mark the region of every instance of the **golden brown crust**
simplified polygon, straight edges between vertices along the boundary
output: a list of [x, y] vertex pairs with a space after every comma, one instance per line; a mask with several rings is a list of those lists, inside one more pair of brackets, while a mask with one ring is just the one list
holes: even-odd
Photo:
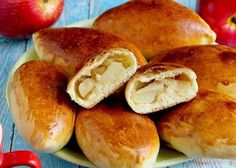
[[203, 65], [207, 62], [209, 63], [213, 61], [219, 63], [224, 63], [227, 65], [231, 64], [235, 62], [236, 62], [236, 56], [235, 58], [236, 49], [221, 45], [197, 45], [193, 46], [187, 46], [174, 49], [165, 51], [159, 54], [152, 58], [151, 62], [155, 63], [162, 62], [173, 62], [177, 63], [180, 62], [183, 64], [197, 64], [196, 62], [204, 61]]
[[113, 48], [124, 48], [129, 50], [134, 53], [134, 54], [137, 59], [139, 65], [146, 64], [146, 61], [139, 50], [134, 45], [123, 40], [113, 35], [103, 32], [88, 28], [50, 28], [41, 30], [33, 35], [34, 45], [38, 54], [40, 58], [54, 63], [60, 66], [70, 75], [75, 73], [79, 71], [87, 62], [92, 60], [96, 56]]
[[195, 46], [183, 47], [167, 51], [159, 54], [154, 57], [151, 61], [153, 63], [164, 62], [175, 63], [180, 64], [192, 69], [196, 73], [198, 77], [198, 81], [199, 87], [205, 89], [219, 92], [224, 93], [231, 96], [236, 98], [234, 94], [236, 90], [235, 83], [236, 85], [236, 49], [230, 48], [225, 46], [217, 45], [207, 45], [205, 46]]
[[236, 153], [236, 138], [235, 134], [236, 130], [236, 103], [229, 97], [225, 95], [209, 91], [202, 90], [198, 92], [198, 96], [189, 102], [179, 105], [172, 109], [157, 122], [157, 126], [160, 137], [169, 143], [174, 148], [185, 154], [190, 157], [200, 157], [204, 156], [208, 157], [227, 158], [235, 159]]
[[62, 148], [68, 141], [73, 131], [76, 109], [66, 92], [67, 80], [67, 76], [62, 71], [51, 64], [43, 61], [31, 61], [22, 65], [14, 74], [10, 88], [10, 108], [13, 119], [22, 137], [33, 147], [37, 150], [45, 152], [55, 152]]
[[142, 167], [149, 166], [155, 162], [159, 148], [159, 141], [157, 132], [154, 123], [146, 116], [139, 115], [131, 112], [128, 108], [123, 107], [120, 105], [109, 102], [108, 104], [102, 103], [91, 109], [84, 109], [79, 112], [76, 121], [76, 128], [75, 128], [77, 140], [81, 148], [84, 153], [96, 166], [101, 167], [113, 167], [111, 168], [120, 167]]
[[132, 78], [136, 77], [134, 76], [139, 76], [144, 73], [148, 70], [149, 71], [151, 71], [155, 74], [159, 74], [163, 72], [169, 71], [170, 70], [174, 70], [178, 68], [182, 68], [189, 69], [184, 66], [178, 64], [172, 63], [150, 63], [148, 64], [147, 64], [139, 68], [136, 73]]
[[104, 13], [99, 17], [98, 17], [94, 23], [94, 28], [114, 34], [126, 40], [131, 42], [137, 46], [141, 51], [148, 60], [161, 51], [182, 46], [198, 44], [209, 44], [214, 42], [216, 37], [215, 33], [211, 30], [209, 26], [194, 12], [187, 8], [173, 1], [169, 0], [134, 0], [126, 3], [122, 5], [109, 10]]

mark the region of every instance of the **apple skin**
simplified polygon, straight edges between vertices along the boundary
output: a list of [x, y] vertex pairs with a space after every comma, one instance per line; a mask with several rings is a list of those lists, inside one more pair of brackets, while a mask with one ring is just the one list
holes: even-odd
[[23, 39], [28, 37], [33, 33], [39, 30], [40, 29], [48, 27], [51, 25], [58, 19], [62, 12], [64, 4], [64, 0], [0, 0], [0, 34], [12, 38], [18, 38]]
[[199, 0], [198, 3], [198, 11], [200, 15], [210, 26], [215, 32], [217, 34], [217, 38], [216, 41], [220, 44], [222, 44], [227, 45], [232, 47], [236, 47], [236, 0], [223, 0], [225, 1], [219, 0]]

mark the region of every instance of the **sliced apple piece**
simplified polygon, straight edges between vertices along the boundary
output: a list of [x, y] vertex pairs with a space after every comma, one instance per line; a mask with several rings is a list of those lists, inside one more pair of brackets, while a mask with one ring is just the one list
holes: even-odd
[[156, 99], [158, 93], [162, 93], [164, 88], [164, 87], [163, 83], [160, 83], [159, 81], [155, 81], [150, 84], [134, 92], [132, 96], [133, 98], [135, 103], [153, 103]]
[[116, 62], [112, 62], [108, 67], [105, 72], [101, 75], [101, 82], [104, 84], [108, 83], [112, 83], [116, 81], [117, 80], [121, 79], [123, 74], [125, 74], [125, 69], [123, 65], [121, 64], [123, 63]]
[[93, 80], [94, 79], [88, 78], [86, 79], [82, 82], [79, 84], [79, 89], [78, 87], [80, 95], [84, 98], [89, 92], [92, 92], [90, 91], [94, 88], [95, 84], [95, 81]]

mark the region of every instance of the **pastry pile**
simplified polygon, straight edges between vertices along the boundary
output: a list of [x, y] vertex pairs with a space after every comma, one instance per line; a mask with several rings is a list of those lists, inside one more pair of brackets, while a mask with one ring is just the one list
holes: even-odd
[[[132, 0], [120, 6], [109, 10], [96, 19], [92, 28], [50, 28], [41, 30], [33, 35], [34, 47], [39, 59], [24, 63], [15, 71], [10, 84], [10, 106], [12, 117], [21, 136], [34, 148], [39, 151], [52, 153], [60, 150], [67, 144], [74, 132], [79, 146], [87, 158], [98, 167], [105, 168], [133, 168], [151, 168], [156, 161], [160, 147], [160, 139], [166, 142], [168, 146], [191, 157], [236, 158], [236, 116], [236, 50], [225, 46], [213, 45], [216, 35], [204, 21], [193, 11], [171, 0]], [[155, 117], [148, 115], [155, 112]]]

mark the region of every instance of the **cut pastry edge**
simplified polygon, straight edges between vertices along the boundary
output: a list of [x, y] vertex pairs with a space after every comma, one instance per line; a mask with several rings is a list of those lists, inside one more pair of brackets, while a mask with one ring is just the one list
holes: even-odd
[[115, 49], [111, 49], [96, 56], [91, 59], [85, 64], [81, 70], [77, 72], [75, 76], [70, 80], [67, 87], [67, 91], [70, 95], [71, 99], [81, 106], [85, 108], [91, 108], [95, 106], [99, 102], [113, 93], [127, 82], [132, 75], [136, 72], [137, 67], [137, 63], [136, 58], [133, 53], [126, 49], [117, 48]]
[[130, 107], [136, 112], [142, 114], [152, 113], [161, 110], [171, 107], [180, 103], [186, 102], [197, 96], [198, 86], [196, 79], [196, 74], [192, 70], [185, 68], [179, 68], [158, 73], [154, 72], [153, 73], [151, 68], [150, 68], [141, 74], [137, 74], [132, 77], [129, 81], [126, 86], [125, 95], [127, 101]]

